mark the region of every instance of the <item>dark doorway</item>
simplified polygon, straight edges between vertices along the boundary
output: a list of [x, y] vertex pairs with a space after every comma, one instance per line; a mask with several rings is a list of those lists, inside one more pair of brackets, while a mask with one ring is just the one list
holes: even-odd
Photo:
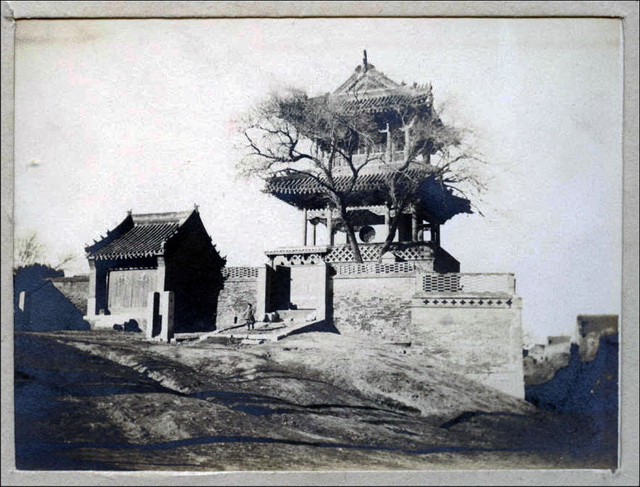
[[291, 294], [291, 271], [290, 267], [282, 266], [276, 266], [274, 280], [274, 289], [272, 306], [276, 310], [280, 310], [289, 309]]

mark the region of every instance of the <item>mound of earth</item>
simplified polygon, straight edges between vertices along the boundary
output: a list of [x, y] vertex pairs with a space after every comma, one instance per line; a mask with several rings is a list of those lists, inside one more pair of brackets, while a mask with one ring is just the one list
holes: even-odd
[[[55, 347], [61, 359], [73, 349], [73, 362], [90, 363], [101, 375], [123, 374], [136, 384], [145, 384], [146, 389], [121, 390], [116, 394], [85, 394], [74, 384], [55, 385], [67, 393], [56, 399], [68, 405], [62, 424], [88, 425], [59, 432], [70, 451], [64, 454], [83, 461], [96, 461], [120, 468], [162, 468], [170, 452], [181, 455], [178, 469], [329, 469], [458, 467], [471, 464], [475, 468], [490, 456], [493, 468], [539, 468], [543, 466], [595, 464], [602, 463], [601, 454], [585, 458], [578, 450], [593, 432], [538, 410], [531, 405], [452, 373], [446, 363], [414, 347], [402, 347], [366, 339], [325, 333], [297, 335], [278, 342], [253, 346], [225, 345], [202, 341], [176, 345], [145, 341], [138, 335], [96, 331], [43, 333], [29, 336], [45, 347]], [[148, 382], [158, 385], [155, 390], [148, 390]], [[50, 420], [46, 426], [55, 429]]]

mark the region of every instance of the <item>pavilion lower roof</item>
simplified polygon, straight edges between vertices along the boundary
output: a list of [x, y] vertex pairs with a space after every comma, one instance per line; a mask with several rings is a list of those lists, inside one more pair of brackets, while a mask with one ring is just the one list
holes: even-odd
[[[285, 176], [272, 178], [268, 180], [264, 191], [273, 194], [294, 194], [299, 195], [324, 193], [323, 185], [316, 179], [310, 176], [299, 174]], [[361, 173], [356, 180], [353, 189], [354, 192], [361, 192], [374, 191], [384, 187], [393, 173], [390, 171], [379, 170], [381, 171], [371, 171], [367, 173]], [[348, 190], [352, 182], [352, 178], [351, 174], [342, 174], [334, 177], [335, 188], [339, 191], [343, 192]], [[423, 179], [429, 176], [430, 171], [421, 168], [419, 169], [409, 169], [403, 173], [408, 177], [417, 180]]]
[[[429, 177], [430, 173], [427, 169], [410, 169], [405, 174], [420, 181], [418, 210], [427, 221], [442, 223], [459, 213], [471, 213], [471, 205], [467, 199], [454, 195], [452, 191], [438, 183]], [[299, 209], [321, 209], [327, 207], [328, 201], [327, 191], [318, 181], [311, 177], [303, 175], [282, 176], [269, 179], [263, 191]], [[389, 172], [372, 172], [358, 177], [352, 191], [344, 195], [348, 206], [384, 205], [388, 198], [388, 192], [385, 188], [390, 174]], [[351, 181], [351, 176], [344, 175], [334, 178], [336, 190], [346, 192]]]

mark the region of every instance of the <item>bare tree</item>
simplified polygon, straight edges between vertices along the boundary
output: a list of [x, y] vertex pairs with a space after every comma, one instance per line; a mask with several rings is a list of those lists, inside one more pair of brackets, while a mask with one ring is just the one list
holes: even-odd
[[14, 268], [25, 267], [39, 263], [44, 259], [46, 248], [45, 244], [40, 241], [36, 231], [28, 231], [21, 237], [16, 238], [14, 246]]
[[[426, 183], [437, 183], [441, 188], [440, 197], [444, 199], [449, 192], [474, 201], [486, 188], [477, 167], [484, 162], [474, 149], [466, 142], [467, 130], [444, 123], [442, 119], [444, 108], [436, 110], [429, 104], [415, 106], [410, 103], [396, 103], [391, 107], [398, 123], [396, 132], [402, 134], [401, 140], [391, 140], [387, 151], [382, 159], [389, 170], [385, 179], [386, 203], [390, 214], [389, 231], [380, 253], [380, 257], [390, 249], [398, 229], [402, 213], [410, 207], [419, 204]], [[446, 201], [434, 202], [446, 205]], [[395, 150], [399, 146], [403, 150]]]
[[46, 244], [41, 241], [36, 231], [30, 229], [20, 237], [16, 238], [14, 248], [14, 269], [40, 264], [51, 268], [55, 270], [63, 270], [67, 265], [76, 260], [77, 256], [72, 252], [67, 252], [59, 254], [54, 262], [49, 262], [46, 256], [47, 250]]
[[[375, 125], [373, 118], [365, 113], [345, 110], [340, 103], [328, 96], [310, 99], [300, 90], [291, 90], [283, 94], [273, 94], [253, 111], [246, 120], [244, 133], [250, 153], [243, 161], [240, 171], [248, 175], [257, 175], [265, 179], [282, 176], [298, 175], [310, 178], [322, 189], [328, 207], [336, 210], [343, 224], [356, 262], [363, 262], [356, 238], [354, 227], [347, 211], [347, 203], [362, 171], [373, 160], [372, 149], [374, 142], [372, 129]], [[346, 183], [338, 184], [335, 177], [339, 169], [348, 176]], [[364, 153], [354, 157], [361, 147], [365, 147]]]
[[51, 264], [51, 268], [52, 267], [57, 270], [62, 270], [66, 268], [69, 264], [77, 260], [77, 255], [70, 251], [58, 255], [55, 264]]
[[[433, 108], [430, 90], [421, 92], [422, 96], [415, 97], [416, 91], [403, 86], [395, 102], [386, 108], [386, 120], [359, 106], [360, 98], [357, 92], [350, 93], [350, 103], [346, 103], [344, 98], [329, 96], [310, 98], [301, 90], [290, 90], [282, 94], [273, 94], [255, 108], [244, 122], [244, 134], [249, 152], [240, 165], [241, 174], [256, 175], [266, 180], [278, 177], [296, 175], [312, 179], [320, 189], [327, 206], [337, 211], [340, 225], [345, 231], [356, 262], [363, 262], [356, 238], [354, 222], [348, 211], [348, 203], [365, 168], [373, 162], [381, 166], [384, 176], [383, 189], [390, 216], [390, 232], [383, 246], [381, 255], [390, 248], [398, 228], [402, 213], [409, 207], [418, 203], [425, 175], [449, 190], [464, 194], [464, 186], [481, 189], [482, 185], [471, 164], [481, 160], [463, 142], [464, 131], [442, 123], [441, 113]], [[387, 146], [382, 155], [378, 149], [381, 143]]]

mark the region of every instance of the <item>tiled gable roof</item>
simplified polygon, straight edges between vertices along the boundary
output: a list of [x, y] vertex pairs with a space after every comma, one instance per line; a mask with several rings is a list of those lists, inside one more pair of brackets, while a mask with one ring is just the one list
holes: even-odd
[[115, 229], [104, 238], [93, 245], [86, 248], [87, 256], [91, 259], [103, 260], [110, 259], [121, 259], [147, 257], [163, 254], [165, 245], [170, 238], [178, 232], [181, 226], [193, 212], [175, 212], [171, 213], [139, 214], [130, 215]]

